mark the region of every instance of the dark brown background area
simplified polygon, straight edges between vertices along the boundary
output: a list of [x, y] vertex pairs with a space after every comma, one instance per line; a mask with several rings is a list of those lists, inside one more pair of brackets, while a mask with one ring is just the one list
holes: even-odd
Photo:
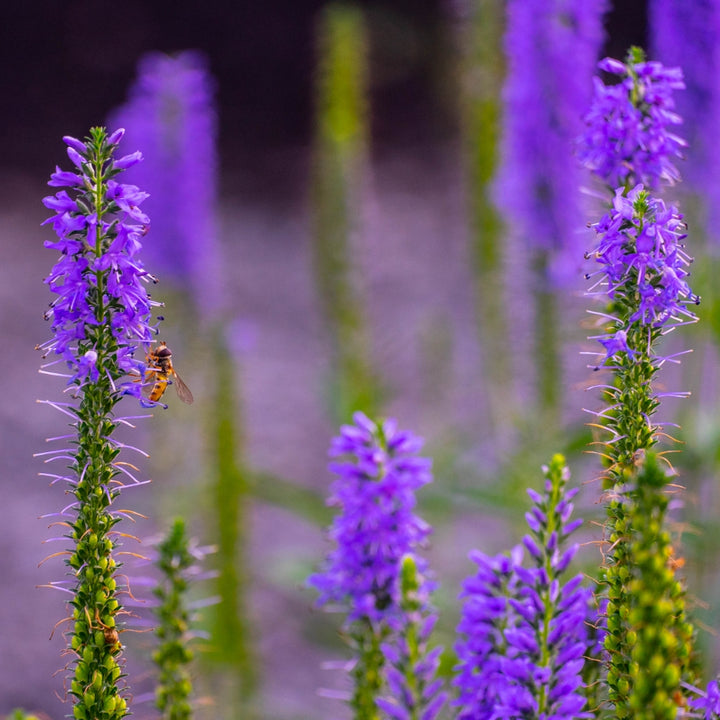
[[[129, 0], [106, 2], [95, 0], [35, 0], [31, 2], [4, 2], [0, 14], [0, 64], [3, 89], [0, 112], [0, 144], [4, 167], [46, 171], [49, 158], [60, 157], [59, 137], [64, 134], [83, 135], [89, 126], [102, 123], [108, 111], [123, 101], [141, 55], [150, 50], [176, 51], [195, 47], [206, 53], [217, 81], [223, 170], [234, 162], [239, 152], [249, 162], [264, 148], [308, 143], [311, 134], [314, 22], [323, 0], [276, 0], [267, 3], [244, 0]], [[360, 3], [369, 12], [374, 57], [372, 79], [373, 134], [376, 147], [432, 141], [453, 131], [454, 122], [436, 85], [446, 48], [447, 18], [462, 11], [468, 0], [382, 0]], [[621, 57], [630, 43], [643, 43], [645, 3], [641, 0], [620, 3], [608, 16], [609, 53]]]

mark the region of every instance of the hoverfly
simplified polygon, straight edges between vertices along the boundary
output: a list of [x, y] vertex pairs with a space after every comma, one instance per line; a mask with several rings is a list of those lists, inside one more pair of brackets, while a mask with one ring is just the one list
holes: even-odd
[[179, 399], [188, 404], [192, 404], [194, 399], [191, 391], [179, 376], [172, 363], [172, 352], [165, 342], [160, 342], [157, 347], [151, 348], [147, 355], [147, 368], [145, 374], [145, 383], [147, 383], [145, 394], [150, 402], [159, 402], [169, 384], [174, 384]]

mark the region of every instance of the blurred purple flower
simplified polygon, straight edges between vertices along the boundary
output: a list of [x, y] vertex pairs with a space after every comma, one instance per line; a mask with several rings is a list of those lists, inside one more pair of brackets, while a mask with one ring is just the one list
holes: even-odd
[[582, 129], [581, 108], [587, 107], [592, 97], [592, 76], [603, 37], [602, 17], [607, 5], [606, 0], [512, 0], [508, 1], [505, 47], [508, 62], [508, 74], [504, 90], [505, 130], [502, 147], [502, 163], [496, 188], [497, 203], [525, 245], [555, 253], [551, 273], [555, 281], [561, 282], [577, 275], [578, 235], [585, 223], [580, 191], [582, 171], [574, 157], [574, 140]]
[[571, 501], [577, 490], [565, 491], [568, 474], [562, 456], [555, 456], [546, 473], [545, 493], [529, 491], [534, 505], [526, 517], [531, 531], [522, 540], [535, 567], [528, 569], [522, 566], [522, 550], [516, 547], [510, 556], [491, 558], [479, 552], [470, 555], [478, 566], [477, 574], [464, 582], [462, 618], [457, 631], [464, 636], [456, 646], [460, 662], [455, 682], [459, 690], [460, 720], [518, 720], [529, 717], [545, 717], [557, 720], [574, 720], [592, 717], [584, 708], [586, 704], [582, 676], [585, 656], [597, 640], [589, 632], [587, 620], [592, 602], [592, 592], [581, 585], [583, 577], [579, 574], [564, 584], [559, 579], [576, 553], [578, 545], [566, 546], [566, 542], [581, 521], [569, 521], [574, 507]]
[[709, 683], [706, 691], [704, 692], [699, 689], [689, 685], [688, 688], [698, 693], [699, 697], [688, 698], [688, 706], [694, 710], [704, 711], [702, 715], [693, 715], [693, 717], [700, 717], [706, 720], [717, 720], [720, 716], [720, 687], [717, 679]]
[[717, 138], [717, 129], [720, 125], [720, 4], [715, 0], [653, 0], [648, 5], [652, 53], [666, 65], [683, 67], [687, 91], [677, 97], [677, 107], [684, 120], [684, 134], [689, 142], [687, 162], [684, 166], [683, 175], [692, 188], [706, 198], [707, 223], [706, 228], [708, 236], [716, 242], [720, 242], [720, 183], [716, 170], [720, 162], [720, 145]]
[[648, 5], [653, 54], [667, 66], [683, 68], [686, 90], [677, 97], [676, 104], [684, 124], [684, 133], [689, 143], [686, 179], [700, 186], [707, 181], [717, 184], [716, 178], [707, 176], [713, 169], [711, 162], [717, 151], [714, 128], [720, 120], [720, 4], [714, 0], [652, 0]]
[[[142, 363], [134, 359], [135, 352], [154, 338], [155, 328], [151, 323], [151, 306], [156, 305], [149, 298], [144, 283], [154, 279], [144, 268], [137, 255], [141, 247], [140, 238], [146, 233], [148, 217], [137, 208], [147, 195], [134, 186], [96, 178], [94, 165], [86, 161], [90, 151], [76, 138], [65, 137], [69, 157], [78, 169], [78, 174], [55, 170], [49, 185], [68, 188], [44, 199], [43, 204], [56, 213], [42, 224], [51, 224], [58, 238], [44, 243], [45, 247], [59, 251], [61, 255], [45, 281], [56, 296], [45, 316], [51, 321], [53, 338], [40, 346], [45, 352], [59, 354], [70, 370], [69, 384], [83, 385], [88, 379], [95, 383], [100, 373], [96, 365], [99, 352], [105, 350], [96, 346], [97, 327], [108, 319], [117, 345], [116, 353], [119, 370], [124, 373], [138, 373]], [[105, 177], [112, 177], [143, 159], [138, 152], [111, 161], [104, 168]], [[95, 193], [106, 182], [107, 191], [98, 203]], [[137, 395], [141, 386], [128, 383], [125, 390]], [[110, 139], [118, 143], [123, 134], [117, 131]], [[104, 317], [97, 317], [98, 304], [104, 308]]]
[[667, 68], [658, 62], [645, 62], [641, 50], [632, 48], [626, 63], [607, 57], [598, 64], [599, 69], [619, 78], [619, 83], [606, 86], [599, 78], [595, 77], [595, 96], [589, 112], [585, 117], [586, 130], [578, 140], [578, 157], [582, 163], [613, 189], [622, 186], [627, 188], [640, 183], [654, 191], [663, 183], [672, 185], [681, 178], [675, 164], [675, 158], [681, 158], [687, 143], [673, 132], [674, 127], [682, 123], [681, 117], [675, 112], [674, 91], [685, 87], [681, 68]]
[[[400, 576], [402, 557], [407, 554], [414, 555], [420, 576], [426, 578], [427, 562], [416, 556], [416, 550], [431, 532], [429, 526], [412, 511], [416, 504], [415, 491], [432, 480], [429, 459], [416, 457], [423, 441], [407, 431], [399, 431], [393, 419], [376, 424], [361, 413], [355, 413], [353, 425], [343, 426], [339, 437], [333, 439], [330, 451], [331, 456], [350, 456], [347, 462], [330, 464], [330, 468], [339, 477], [333, 484], [328, 504], [341, 507], [328, 534], [336, 546], [327, 559], [323, 571], [310, 577], [308, 582], [321, 593], [317, 604], [340, 603], [348, 613], [347, 623], [364, 620], [375, 623], [385, 620], [392, 626], [402, 621]], [[430, 590], [433, 585], [425, 579], [423, 592]]]
[[128, 137], [135, 146], [142, 148], [145, 160], [142, 166], [133, 169], [131, 177], [151, 194], [146, 206], [153, 217], [152, 241], [147, 244], [146, 255], [154, 267], [183, 287], [188, 287], [198, 308], [211, 314], [218, 310], [221, 290], [218, 283], [220, 265], [216, 221], [217, 172], [216, 119], [213, 96], [214, 85], [203, 56], [196, 52], [186, 51], [174, 56], [157, 53], [149, 53], [140, 61], [138, 77], [126, 104], [113, 113], [112, 122], [126, 128]]

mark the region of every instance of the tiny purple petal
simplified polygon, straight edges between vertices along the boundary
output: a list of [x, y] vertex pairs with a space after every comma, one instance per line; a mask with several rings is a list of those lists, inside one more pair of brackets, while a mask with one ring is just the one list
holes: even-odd
[[113, 132], [108, 138], [107, 143], [110, 145], [115, 145], [119, 143], [123, 137], [125, 133], [125, 128], [119, 128]]
[[124, 156], [119, 159], [114, 161], [113, 165], [117, 169], [125, 170], [135, 165], [143, 160], [142, 152], [138, 151], [134, 151], [136, 152]]
[[71, 136], [64, 136], [63, 140], [67, 145], [75, 150], [78, 154], [84, 155], [87, 153], [87, 149], [84, 143], [77, 139]]
[[85, 161], [83, 157], [76, 151], [74, 147], [70, 146], [67, 149], [67, 154], [70, 159], [78, 168], [82, 169], [82, 166]]

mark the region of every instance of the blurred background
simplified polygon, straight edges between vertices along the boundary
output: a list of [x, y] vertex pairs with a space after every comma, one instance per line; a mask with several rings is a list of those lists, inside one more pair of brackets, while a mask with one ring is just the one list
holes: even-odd
[[[52, 629], [66, 614], [62, 594], [35, 587], [63, 577], [62, 558], [40, 562], [60, 547], [42, 542], [56, 534], [40, 516], [68, 504], [63, 489], [40, 476], [45, 438], [65, 433], [65, 418], [36, 400], [60, 398], [63, 381], [37, 374], [40, 357], [33, 349], [49, 332], [41, 316], [51, 297], [42, 282], [56, 258], [41, 245], [52, 231], [39, 225], [49, 214], [40, 202], [55, 164], [67, 166], [62, 135], [85, 136], [89, 127], [117, 120], [128, 127], [124, 150], [145, 152], [149, 176], [132, 180], [151, 192], [147, 268], [161, 278], [152, 295], [165, 302], [163, 338], [172, 347], [174, 364], [197, 398], [190, 408], [168, 391], [169, 409], [140, 422], [127, 441], [150, 452], [140, 469], [153, 484], [127, 492], [122, 501], [148, 517], [125, 530], [144, 540], [165, 529], [174, 515], [184, 514], [198, 542], [218, 547], [206, 563], [220, 575], [193, 592], [217, 603], [202, 610], [196, 663], [198, 718], [348, 718], [343, 702], [323, 696], [347, 688], [342, 662], [348, 656], [337, 631], [342, 619], [313, 609], [314, 595], [303, 585], [329, 548], [323, 534], [333, 515], [324, 503], [332, 477], [326, 469], [329, 440], [355, 409], [399, 419], [399, 425], [425, 437], [436, 480], [420, 494], [420, 513], [436, 528], [428, 555], [441, 584], [439, 642], [452, 649], [461, 580], [473, 569], [466, 556], [474, 546], [493, 554], [517, 543], [528, 504], [524, 489], [540, 483], [540, 467], [555, 451], [567, 454], [575, 482], [586, 485], [578, 503], [588, 520], [581, 562], [590, 575], [599, 562], [599, 461], [584, 452], [591, 437], [582, 408], [599, 408], [588, 365], [582, 276], [538, 294], [531, 255], [496, 216], [491, 185], [501, 163], [504, 5], [500, 0], [382, 0], [351, 5], [292, 0], [269, 3], [124, 0], [119, 6], [82, 0], [38, 0], [32, 3], [4, 3], [0, 13], [0, 120], [1, 334], [6, 352], [2, 382], [2, 446], [6, 516], [0, 532], [0, 715], [19, 705], [57, 719], [72, 710], [63, 698], [62, 626]], [[685, 368], [662, 376], [663, 384], [703, 392], [689, 401], [670, 400], [662, 419], [682, 421], [683, 452], [674, 462], [687, 489], [682, 525], [687, 574], [710, 668], [716, 660], [712, 628], [719, 604], [715, 478], [718, 455], [716, 334], [712, 300], [700, 309], [702, 323], [679, 342], [698, 350]], [[184, 166], [180, 149], [160, 161], [144, 128], [142, 61], [153, 51], [173, 54], [200, 84], [208, 146], [188, 140], [194, 158]], [[648, 10], [641, 1], [609, 4], [598, 54], [622, 58], [630, 44], [648, 45]], [[149, 633], [128, 631], [123, 634], [132, 691], [139, 700], [152, 688]], [[185, 95], [172, 67], [155, 58], [155, 81]], [[579, 228], [577, 266], [593, 239]], [[206, 204], [178, 220], [180, 209], [200, 195]], [[155, 717], [151, 702], [136, 703], [134, 717]], [[535, 337], [540, 317], [551, 318], [550, 336]]]

